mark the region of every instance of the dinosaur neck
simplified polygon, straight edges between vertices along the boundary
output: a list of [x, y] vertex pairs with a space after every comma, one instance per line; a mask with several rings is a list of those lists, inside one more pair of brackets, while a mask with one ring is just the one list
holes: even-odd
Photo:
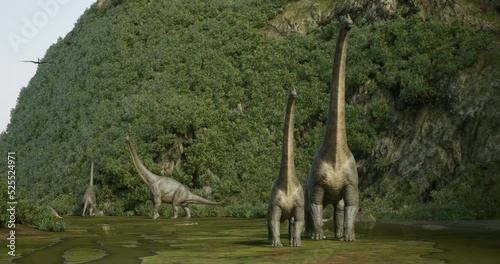
[[281, 184], [285, 184], [288, 190], [289, 185], [293, 179], [295, 175], [294, 158], [294, 138], [293, 134], [294, 124], [295, 95], [295, 91], [292, 91], [289, 96], [286, 111], [284, 129], [283, 138], [282, 155], [279, 179], [280, 177]]
[[144, 166], [144, 165], [141, 161], [136, 152], [136, 151], [129, 138], [127, 138], [127, 145], [133, 161], [135, 167], [139, 175], [145, 183], [149, 185], [153, 180], [152, 178], [151, 180], [149, 175], [153, 174]]
[[92, 188], [93, 186], [93, 174], [94, 168], [94, 164], [92, 161], [91, 166], [90, 178], [89, 187]]
[[333, 160], [334, 162], [342, 156], [342, 151], [347, 149], [347, 140], [345, 122], [345, 77], [346, 61], [347, 39], [350, 26], [346, 26], [347, 23], [343, 22], [341, 26], [337, 42], [332, 69], [332, 77], [330, 87], [330, 101], [326, 129], [322, 144], [324, 155]]

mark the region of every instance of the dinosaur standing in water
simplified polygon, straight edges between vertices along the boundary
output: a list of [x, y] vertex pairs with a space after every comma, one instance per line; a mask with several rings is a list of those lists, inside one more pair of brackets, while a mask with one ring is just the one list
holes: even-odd
[[282, 155], [281, 164], [278, 176], [274, 183], [270, 198], [268, 210], [268, 242], [273, 246], [282, 246], [280, 239], [280, 223], [289, 220], [289, 242], [292, 247], [301, 247], [301, 234], [304, 221], [304, 196], [302, 187], [295, 174], [293, 137], [294, 117], [295, 100], [297, 95], [295, 89], [292, 89], [289, 95], [285, 118], [283, 138]]
[[83, 215], [84, 217], [88, 207], [88, 212], [90, 216], [93, 216], [95, 212], [96, 208], [96, 196], [93, 187], [93, 171], [94, 165], [93, 161], [91, 165], [90, 180], [89, 185], [83, 197], [84, 209], [83, 207], [82, 217]]
[[347, 145], [347, 140], [345, 122], [345, 76], [347, 41], [348, 34], [353, 22], [348, 14], [342, 21], [335, 51], [330, 89], [330, 99], [326, 129], [322, 143], [315, 155], [306, 181], [305, 194], [306, 205], [305, 210], [305, 221], [306, 227], [305, 236], [318, 240], [323, 239], [323, 208], [330, 204], [334, 205], [334, 221], [335, 237], [347, 241], [355, 241], [354, 225], [358, 206], [359, 195], [358, 190], [358, 178], [356, 162]]
[[148, 185], [154, 206], [153, 209], [153, 219], [159, 218], [159, 209], [162, 203], [172, 204], [174, 215], [171, 219], [176, 219], [178, 216], [178, 205], [182, 208], [186, 214], [186, 218], [190, 218], [191, 216], [188, 206], [191, 203], [195, 203], [211, 205], [219, 205], [220, 203], [207, 200], [190, 192], [188, 188], [179, 182], [171, 178], [163, 176], [159, 176], [153, 173], [146, 168], [139, 158], [128, 135], [125, 139], [135, 167], [142, 180]]

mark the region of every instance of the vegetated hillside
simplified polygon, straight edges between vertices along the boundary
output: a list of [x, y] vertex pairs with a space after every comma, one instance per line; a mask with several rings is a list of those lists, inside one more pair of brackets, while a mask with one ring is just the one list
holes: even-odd
[[[95, 162], [95, 183], [99, 209], [106, 214], [149, 214], [151, 208], [146, 187], [136, 173], [126, 149], [125, 136], [130, 135], [144, 163], [155, 173], [171, 177], [185, 184], [200, 195], [230, 204], [222, 208], [200, 207], [193, 214], [241, 216], [264, 216], [268, 197], [279, 167], [285, 104], [289, 87], [294, 86], [298, 92], [295, 128], [297, 173], [303, 183], [323, 133], [326, 117], [332, 58], [338, 30], [339, 13], [330, 10], [301, 34], [289, 30], [282, 33], [279, 19], [292, 9], [300, 11], [300, 1], [235, 0], [231, 1], [152, 1], [107, 0], [88, 9], [68, 35], [49, 48], [44, 58], [54, 63], [41, 65], [27, 87], [23, 87], [6, 133], [0, 136], [2, 152], [16, 151], [18, 194], [30, 200], [48, 203], [65, 215], [81, 210], [80, 200], [88, 182], [90, 163]], [[499, 195], [498, 152], [498, 59], [491, 57], [499, 51], [496, 33], [481, 31], [459, 21], [445, 23], [416, 15], [419, 9], [402, 6], [390, 19], [359, 22], [351, 31], [348, 49], [348, 88], [347, 124], [349, 145], [359, 165], [362, 205], [367, 211], [381, 216], [441, 218], [498, 218]], [[319, 1], [310, 1], [315, 8], [339, 8]]]

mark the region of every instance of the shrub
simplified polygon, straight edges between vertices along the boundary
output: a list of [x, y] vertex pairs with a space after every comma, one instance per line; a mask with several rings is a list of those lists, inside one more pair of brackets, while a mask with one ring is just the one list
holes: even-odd
[[114, 200], [116, 201], [110, 201], [106, 202], [103, 210], [103, 214], [109, 216], [121, 216], [126, 215], [125, 210], [126, 212], [125, 207], [123, 201], [119, 200]]
[[267, 216], [267, 210], [268, 204], [252, 205], [249, 203], [237, 203], [235, 204], [229, 205], [225, 207], [224, 208], [224, 215], [231, 217], [248, 218], [264, 217]]
[[34, 222], [35, 225], [38, 229], [46, 231], [57, 232], [61, 232], [66, 230], [66, 223], [64, 220], [55, 218], [54, 216], [46, 215], [45, 216], [37, 217], [37, 218]]
[[372, 150], [375, 145], [375, 131], [372, 126], [368, 123], [363, 114], [363, 110], [362, 106], [358, 106], [346, 105], [346, 128], [348, 131], [348, 138], [347, 136], [348, 145], [353, 154], [357, 157], [365, 155], [370, 154]]
[[436, 84], [440, 80], [456, 74], [461, 70], [471, 66], [475, 63], [478, 51], [485, 45], [487, 38], [486, 33], [479, 33], [474, 29], [458, 21], [451, 23], [444, 23], [430, 19], [424, 21], [416, 14], [405, 19], [401, 18], [388, 21], [380, 21], [368, 26], [356, 30], [352, 37], [353, 48], [349, 55], [351, 67], [354, 71], [348, 69], [348, 78], [355, 85], [361, 85], [368, 84], [373, 79], [379, 87], [392, 89], [398, 96], [401, 102], [408, 104], [418, 104], [428, 102], [436, 99], [440, 93]]
[[55, 209], [60, 215], [74, 215], [74, 214], [78, 215], [81, 211], [79, 213], [79, 209], [83, 209], [79, 204], [80, 200], [78, 196], [67, 194], [60, 194], [53, 200], [49, 203], [51, 207]]
[[463, 207], [473, 215], [473, 219], [492, 219], [500, 217], [500, 213], [498, 208], [500, 208], [500, 177], [498, 165], [489, 165], [486, 167], [479, 165], [469, 165], [460, 176], [450, 183], [443, 189], [432, 193], [432, 199], [439, 204], [451, 204], [456, 203]]
[[404, 219], [421, 220], [444, 220], [449, 221], [468, 220], [475, 219], [475, 215], [473, 211], [469, 210], [466, 206], [457, 202], [451, 202], [446, 204], [433, 202], [426, 204], [416, 204], [406, 207], [402, 208], [402, 210], [396, 214], [400, 218]]
[[16, 223], [32, 225], [41, 230], [58, 232], [65, 231], [66, 227], [66, 223], [64, 219], [59, 219], [50, 211], [49, 207], [43, 205], [35, 204], [30, 202], [25, 199], [18, 200], [16, 215]]
[[368, 107], [368, 116], [371, 122], [375, 129], [379, 129], [383, 127], [386, 123], [390, 121], [391, 117], [391, 114], [389, 108], [387, 104], [384, 100], [379, 98], [374, 98], [370, 103]]

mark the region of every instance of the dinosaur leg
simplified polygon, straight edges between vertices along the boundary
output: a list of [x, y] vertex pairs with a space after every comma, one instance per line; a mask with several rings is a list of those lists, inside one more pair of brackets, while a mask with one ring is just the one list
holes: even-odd
[[177, 219], [178, 217], [178, 206], [174, 204], [172, 204], [173, 212], [174, 215], [170, 218], [172, 219]]
[[344, 226], [344, 202], [345, 201], [341, 200], [335, 205], [334, 206], [334, 226], [335, 238], [337, 239], [341, 239], [343, 238]]
[[267, 220], [268, 236], [268, 243], [271, 244], [272, 244], [272, 240], [273, 236], [271, 224], [271, 216], [273, 211], [272, 210], [272, 206], [271, 204], [268, 208], [268, 212], [267, 216], [268, 216]]
[[190, 210], [187, 205], [183, 205], [181, 206], [184, 211], [186, 215], [185, 218], [188, 219], [191, 217]]
[[293, 226], [292, 227], [289, 234], [290, 234], [290, 245], [293, 247], [300, 247], [301, 245], [301, 236], [302, 228], [304, 224], [304, 209], [302, 208], [297, 208], [297, 206], [294, 210], [294, 217], [293, 217], [291, 222], [289, 223]]
[[91, 206], [93, 205], [89, 206], [89, 215], [91, 216], [95, 215], [93, 213], [93, 206]]
[[313, 227], [311, 215], [310, 205], [308, 197], [308, 189], [306, 188], [304, 193], [305, 207], [304, 209], [305, 213], [305, 229], [304, 236], [307, 237], [312, 237]]
[[323, 214], [323, 199], [325, 191], [322, 186], [318, 186], [314, 188], [313, 199], [309, 205], [310, 207], [310, 215], [312, 222], [313, 229], [311, 234], [311, 238], [315, 240], [321, 240], [325, 238], [323, 234], [323, 220], [322, 222]]
[[358, 188], [353, 186], [347, 186], [346, 189], [345, 204], [344, 227], [344, 236], [343, 241], [355, 241], [355, 233], [354, 229], [356, 214], [358, 210], [358, 201], [359, 199]]
[[153, 209], [153, 215], [152, 219], [157, 219], [159, 216], [159, 209], [161, 205], [161, 199], [158, 195], [157, 197], [154, 197], [154, 199], [153, 204], [154, 202]]
[[82, 216], [85, 216], [85, 214], [87, 207], [88, 204], [86, 200], [84, 203], [83, 213], [82, 211]]
[[270, 210], [270, 214], [268, 217], [268, 229], [271, 233], [267, 235], [270, 239], [269, 243], [273, 246], [282, 246], [280, 239], [280, 227], [281, 209], [279, 206], [273, 205], [272, 204], [272, 208]]

